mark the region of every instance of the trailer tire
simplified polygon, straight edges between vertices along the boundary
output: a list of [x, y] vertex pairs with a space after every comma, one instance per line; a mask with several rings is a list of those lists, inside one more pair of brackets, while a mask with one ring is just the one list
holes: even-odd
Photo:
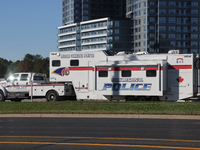
[[124, 100], [129, 101], [134, 101], [136, 99], [132, 96], [128, 96], [124, 98], [126, 99]]
[[142, 97], [138, 97], [138, 101], [146, 101], [148, 99], [144, 96], [140, 96]]
[[156, 96], [152, 96], [154, 97], [150, 97], [150, 101], [159, 101], [159, 98]]
[[49, 101], [58, 101], [59, 99], [59, 98], [58, 94], [54, 91], [49, 91], [46, 96], [46, 100]]
[[4, 102], [5, 100], [4, 94], [0, 89], [0, 102]]

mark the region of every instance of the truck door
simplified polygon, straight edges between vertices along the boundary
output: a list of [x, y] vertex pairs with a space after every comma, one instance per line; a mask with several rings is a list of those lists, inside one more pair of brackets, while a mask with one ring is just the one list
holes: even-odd
[[16, 82], [16, 86], [17, 84], [19, 88], [18, 87], [19, 92], [28, 92], [29, 90], [27, 86], [29, 83], [29, 81], [30, 77], [31, 79], [30, 74], [26, 73], [23, 73], [23, 75], [22, 73], [18, 82]]

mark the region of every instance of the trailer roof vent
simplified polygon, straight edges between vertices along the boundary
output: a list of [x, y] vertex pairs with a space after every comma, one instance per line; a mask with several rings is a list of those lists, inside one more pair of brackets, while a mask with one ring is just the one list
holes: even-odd
[[179, 54], [179, 50], [169, 50], [168, 53], [171, 54]]

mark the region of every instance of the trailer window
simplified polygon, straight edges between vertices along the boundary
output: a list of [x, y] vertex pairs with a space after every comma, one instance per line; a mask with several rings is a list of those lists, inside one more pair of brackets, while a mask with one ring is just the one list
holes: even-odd
[[53, 60], [52, 62], [52, 66], [60, 66], [60, 60]]
[[29, 74], [22, 74], [20, 80], [21, 81], [27, 81], [28, 75]]
[[79, 60], [70, 60], [70, 66], [79, 66]]
[[149, 77], [156, 77], [156, 70], [147, 70], [146, 72], [146, 76]]
[[108, 71], [104, 71], [106, 70], [102, 71], [99, 71], [99, 77], [107, 77], [108, 75]]
[[122, 70], [121, 75], [123, 77], [131, 77], [131, 70]]

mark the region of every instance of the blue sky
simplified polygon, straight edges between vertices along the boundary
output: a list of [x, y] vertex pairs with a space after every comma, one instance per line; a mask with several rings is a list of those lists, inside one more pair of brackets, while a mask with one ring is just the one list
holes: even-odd
[[15, 61], [22, 60], [27, 53], [35, 55], [38, 54], [45, 58], [49, 56], [49, 52], [58, 51], [57, 46], [57, 27], [62, 26], [62, 0], [0, 0], [0, 57], [9, 60]]

